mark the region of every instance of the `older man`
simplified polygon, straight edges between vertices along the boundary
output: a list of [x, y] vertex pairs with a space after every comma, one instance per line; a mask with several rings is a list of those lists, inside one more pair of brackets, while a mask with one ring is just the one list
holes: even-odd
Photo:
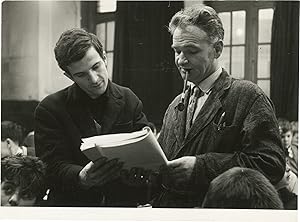
[[[162, 172], [162, 182], [160, 194], [154, 201], [154, 206], [161, 207], [193, 207], [200, 206], [207, 191], [210, 181], [227, 170], [236, 166], [252, 168], [261, 172], [274, 184], [278, 182], [284, 174], [285, 164], [284, 154], [280, 139], [277, 121], [271, 101], [258, 86], [251, 82], [232, 78], [218, 63], [218, 59], [221, 55], [223, 47], [224, 30], [220, 19], [213, 8], [206, 6], [201, 6], [186, 9], [176, 13], [172, 18], [169, 25], [169, 30], [173, 37], [172, 47], [175, 53], [175, 62], [183, 79], [187, 78], [190, 83], [183, 100], [180, 95], [175, 98], [166, 111], [160, 136], [159, 141], [167, 156], [170, 161], [168, 165]], [[182, 101], [184, 106], [180, 105]]]

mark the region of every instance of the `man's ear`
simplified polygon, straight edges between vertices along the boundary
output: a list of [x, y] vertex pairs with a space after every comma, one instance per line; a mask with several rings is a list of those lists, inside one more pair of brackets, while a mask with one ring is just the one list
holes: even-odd
[[107, 58], [106, 53], [107, 52], [103, 51], [103, 60], [105, 64], [106, 68], [107, 66]]
[[6, 138], [5, 141], [7, 148], [11, 150], [11, 148], [14, 142], [9, 138]]
[[218, 40], [215, 44], [214, 42], [215, 55], [215, 57], [217, 60], [220, 56], [222, 52], [223, 48], [223, 41], [221, 40], [219, 42]]
[[62, 73], [68, 78], [73, 81], [74, 81], [73, 78], [74, 77], [70, 74], [66, 72]]

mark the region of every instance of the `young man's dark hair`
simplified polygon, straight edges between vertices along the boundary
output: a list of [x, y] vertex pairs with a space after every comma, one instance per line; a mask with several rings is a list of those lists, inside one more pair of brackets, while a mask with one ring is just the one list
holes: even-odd
[[97, 37], [97, 36], [92, 33], [86, 32], [85, 30], [78, 28], [73, 28], [62, 33], [56, 45], [54, 50], [56, 59], [60, 68], [68, 73], [68, 70], [66, 66], [83, 58], [90, 47], [94, 47], [101, 57], [102, 59], [106, 60], [103, 48], [103, 46]]
[[245, 209], [283, 209], [283, 205], [278, 194], [276, 190], [270, 182], [264, 175], [257, 171], [252, 169], [246, 168], [235, 167], [228, 170], [214, 179], [210, 184], [209, 188], [203, 203], [203, 208], [222, 208]]
[[45, 189], [45, 166], [43, 162], [36, 157], [18, 155], [16, 156], [11, 156], [1, 159], [1, 205], [8, 206], [29, 206], [34, 205], [37, 200], [41, 199], [44, 193]]

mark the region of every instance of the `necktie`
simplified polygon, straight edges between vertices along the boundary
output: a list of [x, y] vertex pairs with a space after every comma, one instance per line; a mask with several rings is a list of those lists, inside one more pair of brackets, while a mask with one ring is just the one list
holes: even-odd
[[186, 136], [189, 131], [192, 125], [192, 122], [193, 118], [196, 108], [198, 98], [204, 95], [204, 93], [200, 88], [195, 86], [193, 89], [193, 93], [191, 97], [190, 96], [190, 100], [187, 112], [186, 125]]

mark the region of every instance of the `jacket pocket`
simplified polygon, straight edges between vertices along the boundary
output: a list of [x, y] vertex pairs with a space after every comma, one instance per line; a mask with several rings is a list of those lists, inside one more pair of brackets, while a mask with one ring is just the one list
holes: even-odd
[[219, 151], [220, 152], [231, 152], [237, 149], [237, 148], [240, 143], [241, 137], [239, 131], [239, 129], [237, 125], [223, 126], [220, 128], [221, 127], [214, 123], [213, 122], [214, 139], [215, 149]]

